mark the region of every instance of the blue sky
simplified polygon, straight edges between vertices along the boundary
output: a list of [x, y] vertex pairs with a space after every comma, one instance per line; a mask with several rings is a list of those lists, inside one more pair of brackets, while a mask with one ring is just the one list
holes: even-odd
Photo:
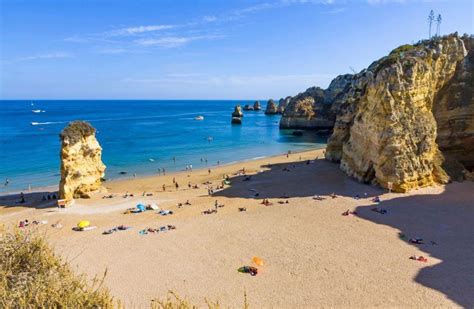
[[359, 0], [262, 0], [221, 1], [131, 0], [1, 0], [0, 55], [0, 99], [254, 99], [277, 98], [298, 93], [313, 85], [325, 87], [337, 75], [360, 70], [401, 44], [415, 42], [428, 36], [427, 16], [430, 9], [442, 14], [441, 33], [473, 33], [473, 0]]

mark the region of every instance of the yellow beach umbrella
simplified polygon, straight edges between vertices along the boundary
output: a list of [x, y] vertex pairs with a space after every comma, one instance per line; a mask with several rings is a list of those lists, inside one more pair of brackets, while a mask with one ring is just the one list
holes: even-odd
[[90, 224], [90, 222], [86, 220], [84, 220], [80, 221], [77, 225], [77, 227], [81, 228], [85, 228], [89, 226]]

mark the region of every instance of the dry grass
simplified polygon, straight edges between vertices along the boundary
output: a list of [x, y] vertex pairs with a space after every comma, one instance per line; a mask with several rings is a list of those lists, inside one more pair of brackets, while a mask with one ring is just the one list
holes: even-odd
[[[113, 298], [103, 284], [106, 274], [101, 278], [94, 278], [90, 284], [84, 274], [78, 275], [73, 272], [68, 264], [55, 254], [45, 241], [44, 237], [33, 230], [16, 230], [12, 232], [5, 232], [0, 225], [0, 308], [124, 308], [121, 302]], [[187, 300], [170, 291], [166, 299], [155, 299], [150, 302], [150, 309], [183, 309], [200, 308], [196, 305], [192, 304]], [[205, 299], [208, 309], [216, 309], [225, 308], [218, 302], [212, 302]], [[243, 308], [248, 309], [247, 296], [245, 292]]]
[[59, 307], [78, 308], [113, 308], [115, 301], [107, 289], [102, 286], [103, 278], [99, 279], [95, 278], [90, 285], [84, 275], [75, 275], [68, 264], [59, 258], [40, 235], [34, 232], [16, 230], [11, 233], [1, 233], [0, 238], [0, 308], [35, 308], [40, 307], [55, 308]]

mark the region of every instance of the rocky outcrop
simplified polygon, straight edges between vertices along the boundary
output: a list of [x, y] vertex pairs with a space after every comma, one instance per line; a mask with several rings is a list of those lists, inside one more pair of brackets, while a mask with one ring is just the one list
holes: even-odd
[[277, 106], [273, 99], [269, 99], [266, 106], [265, 114], [269, 115], [276, 114], [277, 114]]
[[261, 110], [261, 106], [259, 101], [256, 101], [253, 106], [253, 110], [255, 111], [259, 111]]
[[474, 165], [474, 103], [472, 98], [473, 88], [473, 36], [461, 38], [456, 34], [419, 42], [414, 45], [402, 45], [358, 74], [342, 75], [333, 80], [327, 89], [314, 87], [292, 98], [284, 113], [280, 123], [281, 128], [332, 129], [325, 154], [327, 159], [339, 163], [342, 170], [362, 182], [377, 184], [387, 188], [390, 182], [394, 191], [403, 192], [419, 187], [472, 177]]
[[232, 117], [243, 117], [243, 113], [241, 109], [241, 107], [242, 106], [238, 105], [234, 107], [234, 110], [232, 114]]
[[335, 120], [341, 105], [341, 98], [352, 80], [353, 75], [347, 74], [336, 77], [331, 83], [327, 89], [323, 89], [318, 87], [313, 87], [291, 98], [283, 113], [280, 123], [280, 128], [285, 129], [300, 129], [324, 131], [331, 130], [334, 126]]
[[[448, 154], [444, 155], [442, 149], [449, 149], [456, 153], [460, 140], [469, 141], [465, 134], [472, 136], [472, 127], [474, 120], [472, 116], [460, 117], [462, 109], [473, 110], [472, 99], [453, 100], [453, 93], [449, 94], [454, 83], [460, 83], [468, 76], [460, 71], [468, 69], [463, 63], [468, 63], [464, 42], [456, 35], [421, 42], [415, 45], [404, 45], [394, 50], [387, 56], [374, 63], [366, 70], [353, 76], [350, 84], [341, 98], [333, 133], [327, 144], [326, 158], [340, 163], [341, 169], [358, 180], [369, 183], [376, 183], [384, 187], [391, 183], [394, 191], [405, 192], [418, 187], [448, 182], [450, 178], [445, 162], [454, 160], [458, 163], [457, 159]], [[452, 137], [460, 137], [459, 141], [439, 147], [437, 141], [438, 134], [443, 142]], [[449, 104], [463, 105], [451, 113], [445, 113]], [[441, 119], [439, 128], [436, 120]]]
[[247, 106], [246, 104], [243, 108], [244, 111], [252, 111], [255, 109], [253, 107], [247, 104]]
[[287, 106], [290, 102], [291, 98], [291, 96], [287, 96], [289, 97], [279, 99], [279, 103], [278, 106], [277, 111], [279, 114], [283, 114]]
[[99, 144], [95, 136], [95, 130], [89, 123], [81, 121], [71, 122], [60, 134], [61, 144], [60, 158], [61, 160], [61, 178], [59, 186], [59, 194], [60, 198], [70, 201], [76, 198], [85, 198], [89, 197], [88, 192], [94, 191], [100, 188], [106, 167], [101, 160], [102, 149]]

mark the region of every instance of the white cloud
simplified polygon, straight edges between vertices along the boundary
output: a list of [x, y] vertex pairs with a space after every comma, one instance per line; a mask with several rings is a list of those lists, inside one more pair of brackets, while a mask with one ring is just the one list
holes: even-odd
[[24, 57], [18, 59], [18, 60], [23, 61], [31, 60], [44, 59], [48, 59], [67, 58], [72, 58], [75, 56], [74, 55], [68, 52], [52, 52], [50, 53], [40, 54]]
[[144, 46], [157, 46], [165, 48], [169, 48], [180, 47], [185, 45], [193, 41], [199, 40], [214, 39], [222, 38], [225, 36], [219, 35], [203, 35], [201, 36], [187, 36], [189, 37], [181, 36], [182, 37], [175, 36], [156, 38], [152, 38], [135, 40], [134, 42], [139, 45]]
[[175, 27], [174, 25], [149, 25], [143, 26], [139, 26], [122, 28], [110, 31], [104, 33], [104, 35], [109, 36], [115, 36], [132, 35], [144, 33], [149, 32], [153, 32], [162, 30], [171, 29]]

